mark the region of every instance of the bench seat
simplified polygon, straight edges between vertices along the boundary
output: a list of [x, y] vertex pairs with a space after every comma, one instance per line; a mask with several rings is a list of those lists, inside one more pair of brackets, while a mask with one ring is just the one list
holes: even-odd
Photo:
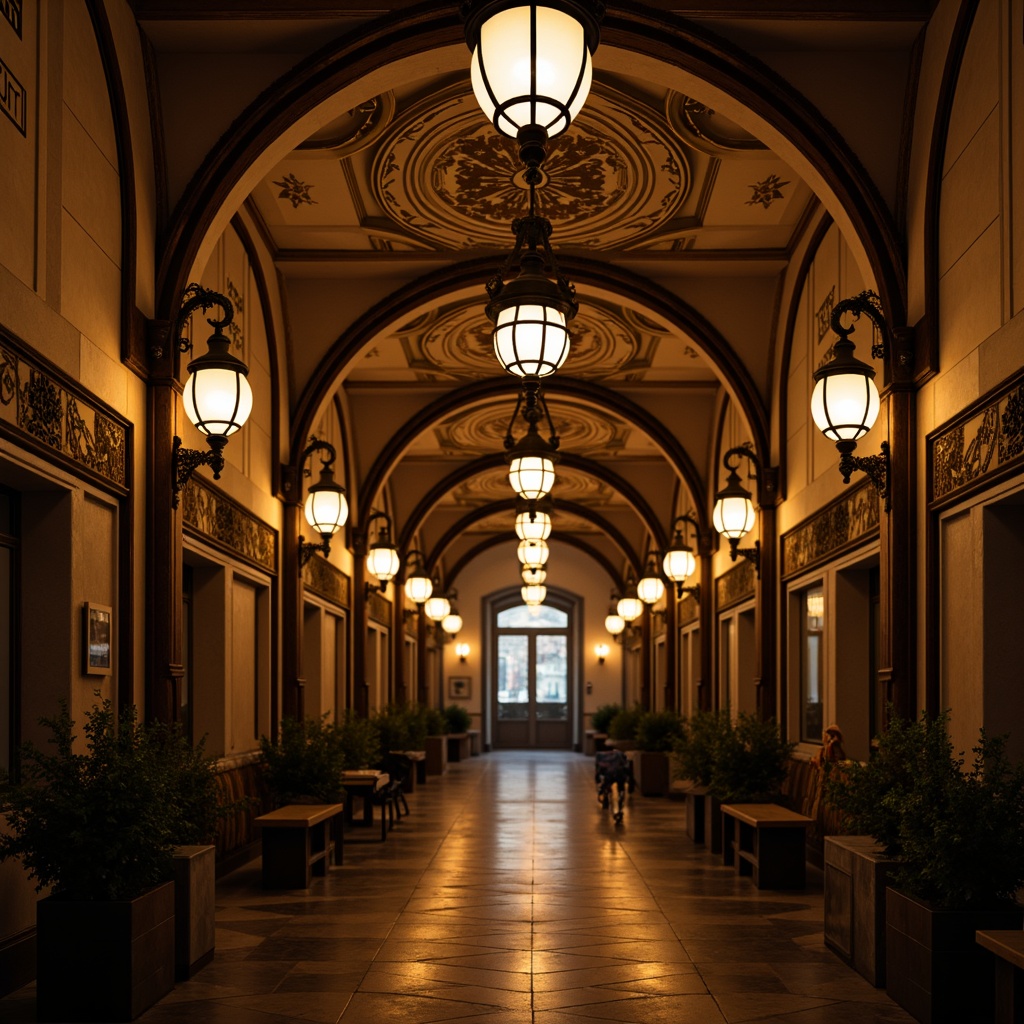
[[976, 935], [977, 943], [995, 955], [995, 1024], [1017, 1024], [1024, 1013], [1024, 929], [1006, 930], [977, 930]]
[[335, 836], [331, 835], [331, 821], [343, 812], [345, 805], [341, 803], [330, 804], [297, 804], [287, 805], [256, 818], [254, 823], [261, 831], [263, 857], [262, 862], [262, 879], [264, 888], [309, 888], [314, 873], [324, 875], [337, 849], [341, 853], [341, 830], [335, 830]]
[[769, 804], [721, 804], [723, 838], [722, 847], [723, 863], [734, 867], [737, 874], [750, 876], [758, 889], [802, 889], [806, 886], [805, 831], [814, 820], [779, 805]]

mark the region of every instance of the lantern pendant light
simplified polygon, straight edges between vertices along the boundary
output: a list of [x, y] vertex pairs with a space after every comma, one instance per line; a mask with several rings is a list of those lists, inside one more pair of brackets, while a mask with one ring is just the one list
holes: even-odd
[[755, 526], [756, 514], [750, 492], [743, 487], [737, 472], [736, 458], [742, 456], [751, 462], [760, 476], [755, 475], [755, 479], [763, 479], [766, 472], [754, 453], [748, 447], [736, 447], [728, 450], [723, 457], [723, 464], [729, 471], [725, 486], [716, 493], [716, 502], [713, 510], [712, 521], [716, 530], [728, 539], [732, 562], [741, 556], [753, 563], [758, 578], [760, 574], [760, 540], [756, 541], [752, 547], [740, 548], [739, 541]]
[[404, 586], [406, 597], [413, 604], [422, 605], [430, 598], [433, 591], [433, 582], [426, 573], [424, 566], [424, 554], [418, 549], [413, 549], [407, 554], [408, 572]]
[[676, 598], [681, 598], [685, 592], [691, 592], [699, 602], [700, 584], [689, 587], [685, 586], [686, 581], [696, 570], [696, 559], [692, 548], [684, 539], [681, 524], [690, 523], [699, 542], [700, 537], [698, 525], [693, 516], [688, 513], [676, 517], [673, 524], [674, 534], [670, 549], [665, 553], [662, 564], [665, 577], [676, 585]]
[[547, 140], [564, 132], [585, 103], [592, 81], [592, 56], [599, 43], [599, 20], [604, 7], [578, 0], [558, 0], [558, 4], [524, 3], [520, 0], [484, 0], [466, 5], [466, 38], [471, 54], [471, 82], [480, 107], [499, 132], [519, 142], [521, 157], [528, 164], [542, 162]]
[[[306, 563], [315, 551], [320, 551], [325, 558], [330, 552], [330, 540], [347, 521], [349, 510], [344, 488], [335, 482], [333, 467], [337, 452], [332, 445], [313, 436], [302, 455], [302, 463], [317, 451], [323, 452], [319, 481], [308, 488], [304, 509], [305, 518], [310, 527], [322, 536], [319, 544], [308, 544], [303, 537], [299, 537], [299, 570]], [[304, 467], [302, 475], [309, 476], [312, 470]]]
[[530, 512], [521, 512], [517, 514], [515, 525], [515, 533], [522, 541], [535, 540], [545, 541], [550, 535], [552, 527], [550, 516], [545, 512], [537, 511], [531, 521]]
[[521, 589], [521, 595], [524, 602], [527, 606], [534, 606], [542, 604], [546, 597], [547, 588], [542, 585], [524, 585]]
[[[506, 371], [520, 377], [545, 377], [559, 369], [566, 360], [570, 346], [567, 324], [577, 315], [578, 307], [574, 287], [560, 272], [550, 245], [551, 223], [546, 219], [536, 215], [536, 182], [540, 172], [528, 171], [529, 193], [529, 215], [513, 222], [516, 242], [501, 271], [487, 282], [489, 300], [485, 312], [494, 326], [493, 345], [496, 357]], [[519, 268], [517, 276], [505, 283], [517, 263]]]
[[547, 542], [543, 540], [522, 540], [517, 547], [517, 557], [522, 565], [528, 567], [543, 567], [547, 562], [550, 552]]
[[444, 632], [453, 637], [460, 631], [463, 625], [463, 619], [454, 609], [441, 620], [441, 627]]
[[424, 613], [428, 619], [436, 623], [440, 623], [447, 617], [451, 610], [451, 605], [447, 597], [439, 594], [430, 596], [424, 603]]
[[615, 637], [618, 638], [626, 628], [626, 623], [624, 619], [616, 613], [610, 613], [605, 617], [604, 624], [605, 630]]
[[[536, 378], [526, 378], [523, 382], [522, 390], [513, 413], [504, 443], [506, 450], [505, 459], [509, 467], [509, 481], [516, 493], [525, 501], [537, 501], [551, 492], [555, 478], [555, 466], [559, 458], [557, 450], [559, 441], [546, 406], [540, 393], [540, 381]], [[529, 424], [527, 432], [518, 442], [513, 439], [512, 428], [521, 408], [524, 420]], [[550, 431], [548, 442], [541, 438], [537, 429], [537, 423], [543, 414], [546, 418]]]
[[[379, 589], [384, 592], [387, 583], [398, 573], [401, 563], [397, 549], [392, 545], [390, 535], [390, 521], [386, 513], [379, 512], [373, 514], [367, 522], [366, 535], [369, 536], [369, 526], [375, 519], [382, 519], [383, 523], [379, 528], [375, 542], [368, 549], [365, 560], [367, 572], [379, 580]], [[367, 583], [368, 592], [373, 589], [372, 585]]]
[[545, 583], [547, 572], [543, 566], [534, 566], [524, 565], [521, 573], [524, 583], [530, 585], [538, 585]]
[[625, 596], [618, 600], [616, 606], [616, 614], [629, 624], [639, 618], [644, 609], [644, 603], [636, 596], [634, 579], [631, 571], [624, 586]]
[[652, 554], [644, 575], [638, 582], [636, 586], [637, 597], [646, 605], [654, 605], [664, 596], [665, 590], [664, 583], [658, 575], [656, 557]]

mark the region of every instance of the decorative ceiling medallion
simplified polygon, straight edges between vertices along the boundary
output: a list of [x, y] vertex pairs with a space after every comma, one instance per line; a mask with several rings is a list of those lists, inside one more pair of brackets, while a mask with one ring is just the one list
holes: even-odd
[[571, 501], [588, 505], [591, 509], [621, 507], [625, 504], [616, 492], [601, 480], [580, 471], [559, 466], [552, 494], [556, 508], [559, 501]]
[[[515, 145], [483, 121], [473, 94], [460, 82], [410, 108], [395, 121], [378, 150], [371, 175], [375, 196], [384, 211], [400, 226], [445, 248], [507, 247], [512, 244], [512, 221], [526, 212], [527, 194]], [[672, 219], [690, 191], [690, 175], [684, 152], [652, 112], [636, 101], [606, 87], [596, 87], [572, 127], [551, 147], [544, 166], [545, 181], [538, 191], [538, 211], [552, 222], [555, 244], [603, 249], [633, 245]]]
[[[486, 316], [480, 299], [472, 298], [460, 304], [447, 306], [431, 318], [420, 318], [396, 332], [412, 370], [437, 378], [460, 379], [493, 378], [497, 370], [492, 341], [493, 326]], [[599, 380], [649, 365], [660, 332], [642, 331], [628, 311], [589, 298], [570, 327], [571, 350], [562, 372], [581, 379]]]
[[279, 199], [290, 201], [294, 209], [301, 205], [316, 205], [318, 201], [310, 197], [309, 190], [315, 186], [310, 183], [303, 182], [293, 173], [288, 173], [280, 180], [275, 180], [271, 183], [281, 189], [278, 195]]
[[444, 504], [474, 507], [495, 502], [506, 502], [509, 506], [509, 516], [508, 521], [510, 534], [514, 537], [512, 526], [514, 519], [512, 513], [513, 505], [511, 500], [514, 496], [509, 486], [507, 469], [502, 465], [491, 472], [477, 474], [449, 491], [450, 501]]
[[759, 205], [767, 210], [775, 200], [784, 199], [783, 187], [788, 186], [792, 182], [781, 180], [778, 175], [773, 173], [761, 181], [748, 185], [752, 190], [752, 198], [745, 203], [749, 206]]
[[768, 149], [761, 141], [734, 122], [700, 102], [682, 94], [670, 91], [666, 97], [665, 114], [670, 125], [684, 141], [701, 151], [716, 156], [724, 153], [762, 152]]
[[389, 126], [395, 112], [395, 97], [391, 91], [363, 102], [329, 123], [296, 148], [301, 151], [328, 152], [339, 158], [347, 157], [365, 148], [378, 139]]
[[[628, 425], [606, 413], [560, 403], [552, 411], [552, 418], [560, 443], [559, 448], [587, 458], [612, 454], [624, 448], [631, 432]], [[506, 404], [499, 407], [492, 404], [456, 414], [437, 426], [434, 432], [442, 455], [481, 456], [502, 450], [512, 408]]]

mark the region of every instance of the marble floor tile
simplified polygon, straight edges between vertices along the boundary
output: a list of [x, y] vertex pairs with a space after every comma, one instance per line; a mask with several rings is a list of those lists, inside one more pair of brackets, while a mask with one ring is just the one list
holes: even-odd
[[[632, 795], [623, 826], [616, 828], [594, 799], [592, 760], [576, 754], [522, 751], [489, 754], [456, 764], [408, 797], [411, 812], [383, 841], [346, 844], [345, 861], [304, 891], [263, 891], [258, 859], [217, 882], [217, 951], [214, 961], [141, 1017], [142, 1024], [601, 1024], [909, 1024], [910, 1017], [831, 954], [823, 944], [823, 898], [820, 872], [810, 871], [808, 889], [799, 893], [761, 892], [685, 837], [683, 804]], [[0, 1001], [0, 1024], [27, 1024], [35, 1020], [34, 989], [30, 985]]]

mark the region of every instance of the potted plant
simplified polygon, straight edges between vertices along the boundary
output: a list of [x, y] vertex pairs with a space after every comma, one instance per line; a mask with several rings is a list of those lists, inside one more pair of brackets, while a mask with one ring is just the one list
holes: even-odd
[[470, 740], [468, 733], [472, 720], [470, 713], [464, 706], [452, 704], [444, 708], [443, 713], [447, 724], [448, 748], [448, 760], [456, 762], [470, 757]]
[[610, 723], [622, 709], [618, 703], [610, 703], [599, 707], [591, 714], [591, 724], [595, 731], [600, 734], [607, 734]]
[[348, 710], [343, 715], [341, 721], [337, 726], [339, 742], [341, 747], [342, 769], [348, 771], [368, 768], [379, 760], [381, 755], [380, 735], [374, 722], [368, 718], [362, 717], [352, 710]]
[[636, 785], [643, 796], [662, 796], [668, 793], [670, 777], [669, 755], [681, 733], [683, 721], [680, 715], [672, 709], [658, 712], [647, 712], [640, 717], [635, 734], [636, 750], [633, 757]]
[[796, 744], [782, 741], [777, 723], [774, 719], [764, 720], [753, 714], [740, 712], [734, 725], [728, 725], [728, 719], [719, 732], [715, 747], [709, 782], [710, 792], [722, 803], [749, 803], [772, 802], [777, 798], [787, 773], [787, 762]]
[[21, 750], [22, 780], [5, 783], [1, 794], [8, 828], [0, 837], [0, 859], [19, 857], [41, 891], [48, 887], [51, 894], [37, 903], [37, 1013], [39, 1021], [131, 1021], [173, 988], [175, 968], [174, 893], [171, 881], [171, 852], [186, 829], [176, 790], [177, 774], [168, 768], [164, 740], [138, 724], [134, 707], [125, 707], [117, 717], [108, 700], [86, 713], [85, 751], [75, 752], [74, 724], [65, 701], [56, 717], [41, 720], [52, 731], [51, 752], [26, 743]]
[[931, 720], [924, 714], [912, 723], [894, 716], [879, 740], [878, 757], [862, 766], [851, 764], [845, 778], [830, 779], [828, 793], [849, 814], [853, 825], [870, 833], [893, 859], [892, 883], [886, 891], [886, 988], [890, 996], [920, 1021], [930, 1023], [992, 1020], [993, 962], [974, 940], [977, 929], [1021, 929], [1024, 910], [1012, 899], [1024, 881], [1024, 766], [1009, 763], [1001, 737], [989, 738], [982, 732], [969, 767], [963, 755], [957, 756], [948, 736], [948, 711]]
[[273, 741], [261, 735], [260, 743], [267, 786], [277, 805], [292, 803], [335, 803], [342, 797], [342, 773], [347, 766], [342, 727], [339, 723], [329, 722], [327, 713], [319, 718], [300, 720], [288, 718], [282, 720], [278, 736]]
[[638, 704], [630, 708], [620, 710], [610, 721], [608, 727], [608, 739], [605, 743], [610, 747], [625, 751], [635, 749], [635, 743], [636, 731], [641, 717], [644, 713], [643, 708]]
[[720, 804], [710, 793], [711, 778], [717, 747], [723, 732], [731, 730], [731, 722], [727, 711], [698, 711], [682, 724], [681, 733], [674, 745], [676, 770], [676, 777], [690, 782], [686, 792], [687, 818], [687, 833], [694, 842], [700, 844], [710, 840], [712, 853], [721, 853], [721, 823]]
[[442, 775], [447, 768], [448, 751], [447, 738], [448, 722], [443, 713], [436, 708], [430, 707], [424, 709], [423, 717], [426, 734], [424, 744], [426, 755], [426, 775]]

